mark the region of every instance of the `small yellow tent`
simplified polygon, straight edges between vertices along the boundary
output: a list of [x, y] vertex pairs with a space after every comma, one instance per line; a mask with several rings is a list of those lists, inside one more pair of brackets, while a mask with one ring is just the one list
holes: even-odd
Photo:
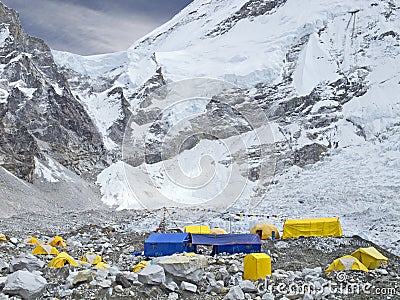
[[49, 262], [48, 266], [50, 267], [59, 268], [63, 267], [66, 263], [70, 264], [71, 266], [78, 267], [78, 265], [76, 261], [70, 256], [65, 252], [61, 252]]
[[210, 227], [205, 225], [192, 225], [190, 226], [185, 226], [184, 231], [185, 232], [186, 232], [194, 234], [210, 234]]
[[146, 261], [142, 261], [140, 262], [136, 265], [134, 266], [132, 271], [136, 273], [142, 269], [148, 266], [149, 264], [150, 263]]
[[252, 227], [251, 231], [250, 229], [250, 234], [259, 234], [261, 239], [264, 240], [272, 237], [273, 234], [274, 236], [274, 238], [280, 238], [280, 235], [278, 230], [277, 227], [271, 224], [267, 223], [259, 223]]
[[320, 236], [325, 237], [330, 236], [339, 237], [343, 235], [341, 226], [338, 218], [318, 218], [314, 219], [287, 220], [286, 220], [284, 224], [283, 239], [289, 238], [293, 238], [315, 236]]
[[49, 239], [49, 245], [54, 246], [54, 247], [56, 246], [66, 249], [64, 248], [68, 248], [67, 247], [65, 240], [62, 237], [58, 236], [54, 236], [50, 241]]
[[369, 272], [369, 270], [356, 258], [350, 255], [346, 255], [342, 257], [334, 260], [325, 272], [328, 274], [329, 273], [333, 271], [350, 270], [360, 270], [365, 272]]
[[214, 227], [214, 228], [210, 230], [210, 234], [227, 234], [227, 232], [223, 229], [218, 227]]
[[80, 259], [80, 261], [95, 265], [96, 265], [101, 262], [107, 263], [101, 256], [93, 252], [87, 252], [87, 253], [83, 255]]
[[243, 278], [246, 280], [257, 280], [261, 278], [265, 279], [267, 275], [272, 275], [271, 264], [271, 260], [270, 256], [264, 253], [253, 253], [245, 256], [244, 261], [244, 271]]
[[28, 238], [24, 240], [25, 243], [34, 245], [37, 244], [44, 244], [44, 242], [32, 236], [29, 236]]
[[36, 244], [36, 246], [32, 251], [31, 253], [33, 254], [40, 255], [57, 255], [59, 252], [56, 248], [49, 245], [43, 244]]
[[4, 234], [0, 234], [0, 242], [7, 242], [7, 239], [5, 235]]
[[94, 267], [94, 268], [99, 269], [104, 269], [108, 270], [109, 269], [109, 265], [106, 263], [101, 261], [97, 263]]
[[372, 269], [379, 268], [382, 263], [387, 263], [388, 259], [388, 258], [382, 255], [376, 248], [372, 247], [367, 247], [369, 248], [360, 248], [351, 254], [354, 258], [355, 257], [363, 263], [368, 269]]

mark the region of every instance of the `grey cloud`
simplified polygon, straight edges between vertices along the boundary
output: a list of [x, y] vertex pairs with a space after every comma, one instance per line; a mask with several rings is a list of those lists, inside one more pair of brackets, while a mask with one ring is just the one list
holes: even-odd
[[[116, 1], [87, 1], [37, 0], [33, 1], [17, 0], [2, 0], [6, 5], [15, 9], [20, 12], [20, 18], [25, 29], [29, 34], [37, 36], [45, 40], [53, 49], [71, 52], [84, 55], [104, 53], [125, 50], [138, 39], [169, 19], [192, 0], [155, 0], [151, 1], [145, 0], [126, 1], [122, 0]], [[170, 3], [169, 12], [165, 8], [166, 3]], [[155, 8], [153, 6], [157, 2], [161, 5]], [[131, 3], [136, 2], [136, 6]]]

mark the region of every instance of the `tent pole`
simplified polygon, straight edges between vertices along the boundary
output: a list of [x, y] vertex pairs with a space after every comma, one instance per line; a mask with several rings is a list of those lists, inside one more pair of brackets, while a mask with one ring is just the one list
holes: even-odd
[[229, 223], [230, 221], [229, 226], [229, 233], [232, 233], [232, 214], [228, 215], [230, 216], [229, 219]]

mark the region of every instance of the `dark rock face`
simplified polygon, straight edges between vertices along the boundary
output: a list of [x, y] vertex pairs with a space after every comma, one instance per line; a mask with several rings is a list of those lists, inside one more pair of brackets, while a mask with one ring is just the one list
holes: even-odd
[[23, 31], [15, 11], [4, 6], [0, 2], [0, 29], [4, 32], [10, 32], [0, 47], [0, 62], [3, 66], [0, 88], [8, 93], [7, 100], [0, 102], [0, 165], [19, 177], [28, 181], [33, 181], [34, 157], [41, 158], [45, 153], [78, 174], [88, 177], [96, 173], [96, 168], [105, 167], [105, 151], [101, 137], [82, 105], [75, 99], [64, 76], [58, 71], [49, 48], [42, 40], [31, 37]]
[[217, 25], [218, 26], [206, 35], [211, 37], [226, 33], [228, 31], [239, 21], [245, 18], [254, 17], [271, 13], [272, 10], [284, 4], [287, 0], [275, 0], [271, 1], [259, 0], [256, 1], [252, 0], [247, 2], [234, 14], [219, 24]]

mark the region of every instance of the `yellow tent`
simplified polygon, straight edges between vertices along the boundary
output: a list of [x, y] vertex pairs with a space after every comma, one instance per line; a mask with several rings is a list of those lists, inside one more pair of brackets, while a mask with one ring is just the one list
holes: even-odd
[[210, 230], [210, 234], [227, 234], [227, 232], [223, 229], [218, 227], [214, 227], [214, 228]]
[[80, 261], [95, 265], [96, 265], [101, 262], [107, 263], [101, 256], [96, 254], [97, 253], [91, 252], [87, 252], [87, 253], [83, 255], [80, 259]]
[[56, 248], [49, 245], [43, 244], [36, 244], [36, 246], [32, 251], [31, 253], [33, 254], [40, 255], [57, 255], [59, 252]]
[[382, 255], [376, 248], [372, 247], [367, 247], [369, 248], [360, 248], [351, 254], [354, 258], [355, 257], [363, 263], [368, 269], [372, 269], [379, 268], [382, 263], [387, 263], [388, 259], [388, 258]]
[[244, 271], [243, 278], [246, 280], [257, 280], [261, 278], [265, 279], [267, 275], [272, 275], [271, 264], [271, 260], [270, 256], [264, 253], [253, 253], [245, 256], [244, 261]]
[[70, 264], [71, 266], [78, 267], [78, 265], [76, 261], [70, 256], [66, 253], [65, 252], [61, 252], [49, 262], [48, 266], [50, 267], [59, 268], [63, 267], [66, 263]]
[[330, 236], [339, 237], [343, 235], [341, 226], [338, 218], [318, 218], [314, 219], [287, 220], [284, 222], [283, 239], [289, 238], [293, 238], [315, 236], [324, 236], [322, 237]]
[[65, 249], [66, 248], [67, 248], [66, 242], [65, 241], [62, 237], [58, 236], [54, 236], [49, 242], [49, 245], [54, 246], [58, 246]]
[[328, 273], [327, 274], [333, 271], [350, 270], [360, 270], [365, 272], [369, 272], [369, 270], [356, 258], [350, 255], [346, 255], [342, 257], [334, 260], [324, 273]]
[[32, 236], [29, 236], [24, 242], [28, 244], [33, 244], [31, 245], [40, 244], [44, 244], [44, 242]]
[[150, 263], [146, 261], [142, 261], [140, 262], [136, 265], [134, 266], [132, 271], [136, 273], [142, 269], [148, 266], [149, 264]]
[[194, 234], [210, 234], [210, 227], [205, 225], [192, 225], [190, 226], [185, 226], [184, 231], [185, 232], [186, 232]]
[[94, 268], [99, 269], [104, 269], [108, 270], [109, 269], [109, 265], [103, 261], [101, 261], [97, 263]]
[[259, 234], [261, 239], [265, 240], [273, 236], [274, 234], [274, 238], [280, 238], [280, 235], [278, 230], [277, 227], [271, 224], [267, 223], [259, 223], [252, 227], [251, 231], [250, 229], [250, 234]]
[[0, 234], [0, 242], [7, 242], [7, 239], [5, 235], [4, 234]]

